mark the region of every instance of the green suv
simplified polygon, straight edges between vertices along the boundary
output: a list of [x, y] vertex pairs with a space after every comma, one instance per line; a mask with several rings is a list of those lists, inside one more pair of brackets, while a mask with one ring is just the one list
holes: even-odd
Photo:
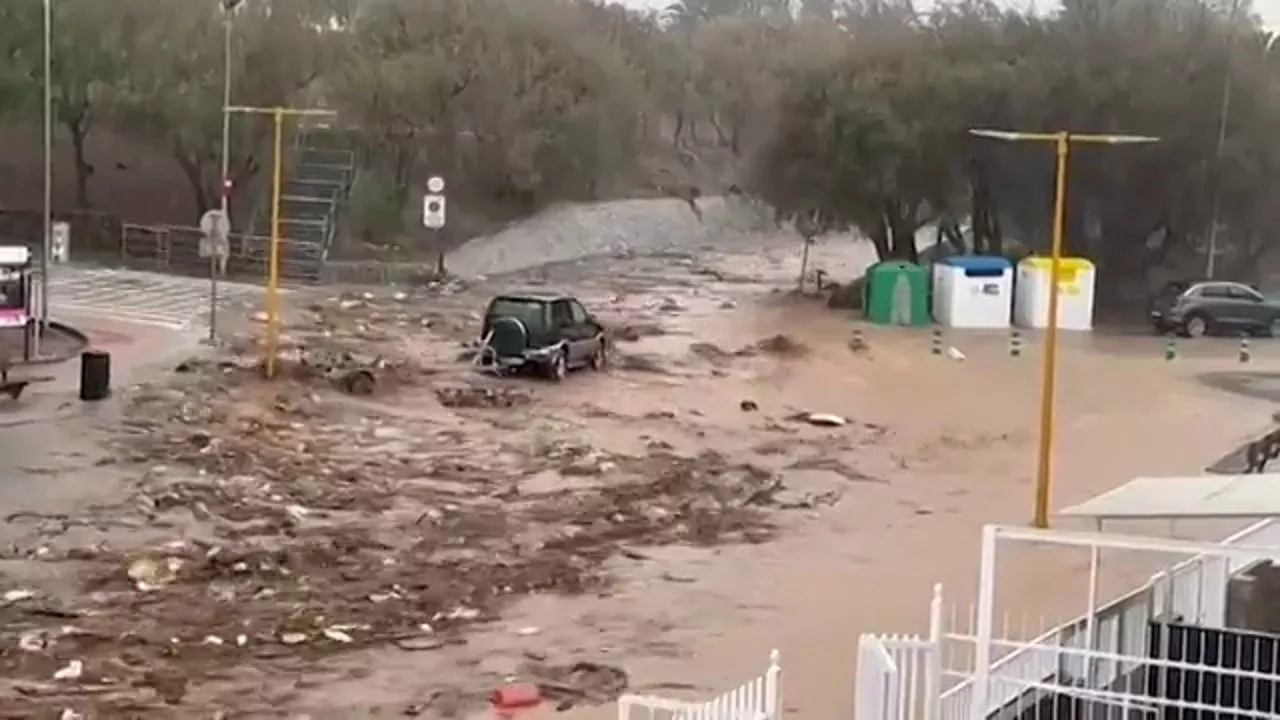
[[602, 371], [606, 366], [607, 341], [604, 328], [586, 309], [580, 301], [570, 295], [547, 293], [502, 294], [490, 302], [485, 314], [481, 336], [480, 364], [501, 373], [531, 368], [554, 380], [562, 380], [570, 370], [585, 367]]

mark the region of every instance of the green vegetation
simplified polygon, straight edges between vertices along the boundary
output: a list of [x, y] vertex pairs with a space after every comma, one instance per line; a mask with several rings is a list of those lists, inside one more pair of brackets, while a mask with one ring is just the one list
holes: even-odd
[[[1048, 146], [1004, 144], [968, 136], [968, 127], [1142, 133], [1163, 138], [1152, 147], [1079, 147], [1072, 156], [1068, 234], [1072, 250], [1096, 258], [1109, 275], [1135, 273], [1202, 249], [1217, 203], [1226, 273], [1255, 269], [1269, 248], [1280, 213], [1272, 178], [1280, 168], [1280, 56], [1255, 18], [1187, 0], [1072, 0], [1037, 16], [979, 0], [948, 1], [925, 13], [902, 1], [834, 0], [682, 0], [663, 12], [643, 13], [585, 0], [250, 0], [234, 16], [235, 104], [324, 106], [336, 110], [361, 152], [365, 183], [360, 232], [374, 239], [404, 226], [378, 218], [394, 207], [410, 213], [427, 174], [445, 173], [459, 205], [511, 218], [554, 202], [642, 194], [690, 196], [738, 189], [765, 200], [808, 232], [854, 227], [873, 239], [882, 257], [912, 258], [914, 231], [937, 220], [943, 238], [972, 251], [1006, 253], [1009, 238], [1040, 247], [1049, 233], [1053, 153]], [[54, 91], [57, 120], [79, 147], [100, 126], [132, 135], [171, 153], [202, 210], [216, 203], [222, 78], [222, 12], [218, 0], [55, 0]], [[0, 113], [38, 118], [41, 88], [41, 0], [0, 2]], [[264, 170], [269, 134], [263, 118], [236, 117], [232, 168], [241, 185]], [[80, 152], [77, 167], [80, 204], [89, 204], [93, 169]], [[1223, 87], [1232, 86], [1230, 122], [1217, 160]]]

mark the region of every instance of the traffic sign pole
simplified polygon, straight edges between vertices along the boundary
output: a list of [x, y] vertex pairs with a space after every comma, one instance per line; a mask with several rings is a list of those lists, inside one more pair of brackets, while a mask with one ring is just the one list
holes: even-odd
[[201, 218], [200, 225], [202, 236], [200, 247], [201, 255], [209, 259], [210, 286], [209, 321], [209, 341], [211, 345], [216, 344], [217, 332], [218, 276], [225, 266], [230, 228], [229, 214], [222, 210], [210, 210]]
[[445, 186], [444, 178], [440, 176], [431, 176], [427, 182], [427, 192], [423, 197], [423, 224], [431, 233], [437, 249], [437, 275], [441, 276], [445, 275], [445, 266], [444, 249], [442, 239], [442, 231], [446, 224], [446, 216], [447, 200], [444, 194]]

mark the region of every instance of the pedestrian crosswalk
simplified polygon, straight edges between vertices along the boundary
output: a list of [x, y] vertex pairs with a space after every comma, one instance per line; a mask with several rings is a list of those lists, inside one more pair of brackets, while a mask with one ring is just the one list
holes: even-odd
[[[210, 282], [204, 279], [138, 271], [60, 266], [54, 269], [49, 278], [48, 291], [50, 317], [57, 319], [61, 313], [96, 315], [184, 330], [208, 326]], [[218, 282], [219, 308], [257, 302], [264, 292], [261, 286], [228, 282]]]

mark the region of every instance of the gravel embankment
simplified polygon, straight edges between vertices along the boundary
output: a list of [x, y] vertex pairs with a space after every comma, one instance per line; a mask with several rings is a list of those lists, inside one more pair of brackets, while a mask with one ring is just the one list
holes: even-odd
[[641, 199], [557, 206], [493, 235], [474, 239], [452, 252], [446, 260], [451, 271], [464, 277], [488, 276], [526, 270], [548, 264], [619, 254], [644, 254], [697, 249], [703, 246], [738, 240], [771, 229], [768, 214], [747, 202], [734, 198], [711, 197], [698, 200], [699, 217], [686, 202], [676, 199]]

